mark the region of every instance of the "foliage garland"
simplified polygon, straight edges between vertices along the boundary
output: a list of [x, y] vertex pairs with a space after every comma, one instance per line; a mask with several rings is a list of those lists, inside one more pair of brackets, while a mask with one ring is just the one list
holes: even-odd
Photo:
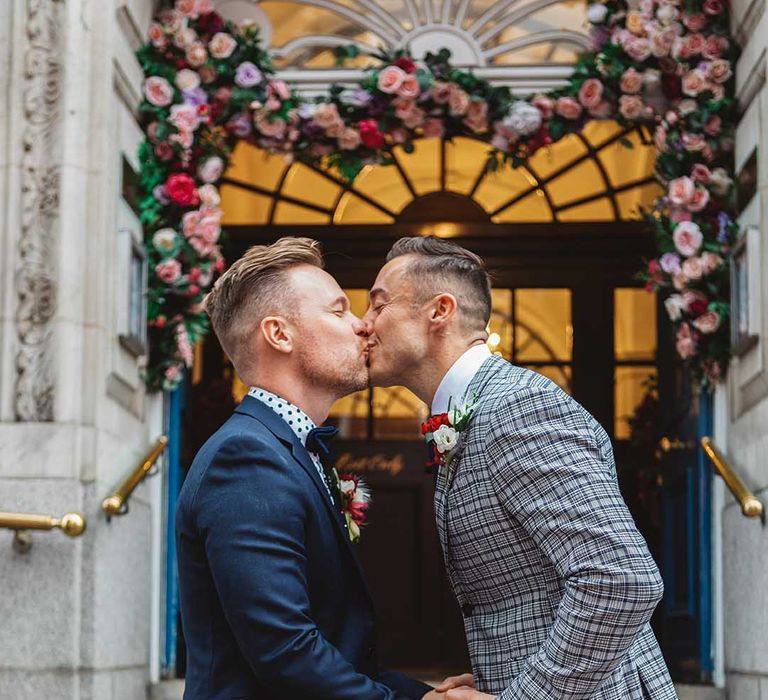
[[137, 52], [145, 77], [140, 108], [146, 139], [140, 148], [140, 213], [150, 267], [148, 308], [150, 349], [146, 380], [150, 389], [174, 389], [192, 361], [192, 345], [209, 330], [201, 302], [225, 264], [220, 251], [221, 213], [218, 185], [237, 142], [243, 139], [287, 158], [328, 168], [351, 182], [365, 165], [391, 163], [395, 146], [411, 152], [416, 138], [469, 136], [489, 143], [488, 168], [517, 167], [540, 148], [581, 129], [589, 119], [615, 119], [623, 125], [642, 125], [653, 130], [657, 150], [656, 175], [667, 191], [646, 214], [656, 233], [658, 254], [640, 274], [648, 289], [664, 292], [666, 309], [675, 327], [677, 353], [710, 389], [725, 371], [729, 356], [729, 252], [736, 236], [732, 158], [735, 112], [733, 66], [738, 50], [730, 37], [725, 0], [640, 0], [630, 6], [622, 0], [589, 3], [587, 12], [594, 49], [580, 58], [566, 87], [525, 100], [451, 65], [447, 49], [415, 61], [406, 51], [384, 55], [351, 93], [332, 86], [327, 96], [307, 103], [274, 75], [269, 55], [261, 48], [256, 26], [228, 22], [213, 10], [210, 0], [177, 0], [174, 8], [162, 11], [149, 28], [149, 42]]

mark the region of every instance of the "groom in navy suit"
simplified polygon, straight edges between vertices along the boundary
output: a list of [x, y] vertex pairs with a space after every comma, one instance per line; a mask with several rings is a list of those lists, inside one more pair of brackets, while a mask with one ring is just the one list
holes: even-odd
[[381, 671], [377, 663], [373, 609], [367, 586], [336, 499], [334, 482], [319, 458], [328, 429], [319, 429], [335, 399], [367, 386], [364, 325], [350, 311], [348, 298], [324, 269], [318, 243], [309, 239], [284, 238], [269, 246], [254, 246], [221, 277], [205, 302], [216, 333], [241, 378], [252, 388], [229, 420], [209, 439], [197, 455], [182, 487], [176, 515], [176, 529], [182, 620], [187, 647], [186, 700], [432, 700], [445, 696], [399, 673]]

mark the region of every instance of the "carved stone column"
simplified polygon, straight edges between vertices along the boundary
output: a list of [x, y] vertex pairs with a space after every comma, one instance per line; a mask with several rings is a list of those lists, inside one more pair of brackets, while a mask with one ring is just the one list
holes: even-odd
[[52, 356], [55, 351], [51, 322], [55, 313], [57, 300], [56, 247], [59, 205], [60, 145], [62, 58], [62, 43], [59, 31], [64, 0], [26, 0], [25, 45], [23, 57], [23, 126], [21, 168], [21, 208], [16, 277], [16, 309], [15, 318], [18, 344], [15, 354], [14, 416], [17, 421], [53, 421], [55, 377]]

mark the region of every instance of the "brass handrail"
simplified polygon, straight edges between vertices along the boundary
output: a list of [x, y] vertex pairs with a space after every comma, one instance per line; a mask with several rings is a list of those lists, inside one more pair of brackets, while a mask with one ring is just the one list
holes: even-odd
[[135, 489], [150, 471], [166, 448], [168, 444], [167, 436], [160, 436], [139, 464], [116, 490], [102, 502], [101, 508], [109, 517], [123, 515], [128, 512], [128, 500]]
[[50, 515], [44, 514], [18, 513], [14, 512], [0, 512], [0, 528], [15, 530], [13, 545], [16, 550], [22, 553], [28, 552], [33, 544], [27, 530], [46, 530], [59, 529], [70, 537], [78, 537], [86, 530], [87, 521], [82, 514], [75, 512], [68, 513], [60, 518], [56, 518]]
[[743, 515], [747, 517], [757, 517], [764, 518], [764, 507], [762, 503], [749, 489], [740, 477], [736, 474], [728, 463], [726, 458], [714, 444], [709, 436], [701, 437], [701, 444], [704, 451], [712, 462], [717, 472], [722, 478], [740, 505]]

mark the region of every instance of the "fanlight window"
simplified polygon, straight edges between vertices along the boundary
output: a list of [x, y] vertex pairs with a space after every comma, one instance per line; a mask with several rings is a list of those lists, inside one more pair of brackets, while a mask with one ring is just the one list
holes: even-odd
[[[326, 170], [297, 163], [289, 164], [280, 156], [274, 156], [245, 143], [239, 143], [221, 190], [226, 225], [284, 225], [387, 224], [413, 219], [407, 206], [423, 198], [416, 207], [429, 207], [430, 198], [444, 193], [465, 198], [474, 203], [478, 220], [492, 223], [613, 221], [639, 219], [641, 206], [649, 206], [661, 191], [653, 176], [655, 151], [649, 134], [643, 130], [622, 128], [614, 122], [604, 121], [588, 123], [582, 134], [571, 135], [536, 153], [524, 167], [490, 173], [485, 170], [488, 145], [468, 138], [457, 138], [452, 142], [422, 138], [411, 155], [396, 149], [395, 166], [367, 166], [351, 186]], [[438, 208], [431, 220], [449, 219]]]
[[476, 67], [549, 63], [572, 64], [578, 54], [591, 46], [586, 34], [585, 3], [572, 0], [414, 0], [263, 0], [257, 4], [254, 0], [221, 0], [217, 5], [223, 14], [234, 19], [254, 18], [261, 26], [264, 39], [270, 46], [279, 68], [328, 69], [334, 66], [333, 47], [355, 43], [362, 53], [356, 61], [358, 68], [370, 62], [367, 55], [383, 49], [391, 50], [407, 46], [418, 58], [427, 51], [445, 47], [452, 50], [454, 64]]

